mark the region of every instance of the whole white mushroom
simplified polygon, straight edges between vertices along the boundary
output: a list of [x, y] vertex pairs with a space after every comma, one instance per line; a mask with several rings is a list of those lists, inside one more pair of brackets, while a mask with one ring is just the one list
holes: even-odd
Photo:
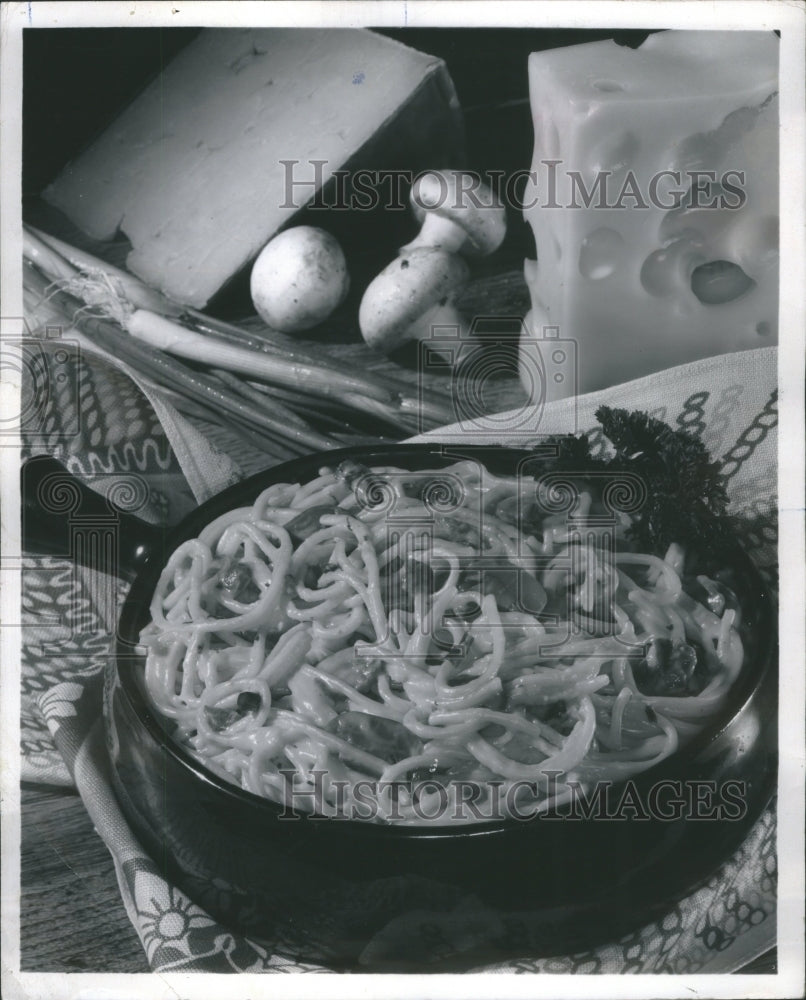
[[250, 292], [255, 309], [262, 319], [274, 329], [288, 333], [307, 330], [321, 323], [344, 301], [349, 289], [349, 277], [345, 257], [337, 240], [329, 233], [316, 227], [299, 226], [284, 231], [272, 239], [263, 249], [253, 265], [250, 280]]
[[[416, 247], [405, 251], [374, 278], [365, 291], [359, 310], [359, 327], [365, 342], [372, 348], [386, 354], [393, 353], [409, 341], [432, 341], [435, 328], [451, 328], [460, 339], [465, 329], [464, 321], [454, 304], [454, 299], [468, 281], [469, 267], [461, 257], [436, 247]], [[439, 339], [433, 342], [439, 350]]]

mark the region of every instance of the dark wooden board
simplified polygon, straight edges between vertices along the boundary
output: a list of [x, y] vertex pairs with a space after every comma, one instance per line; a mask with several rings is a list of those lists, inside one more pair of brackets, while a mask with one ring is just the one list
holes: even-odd
[[30, 787], [22, 788], [21, 802], [22, 824], [20, 928], [21, 970], [71, 973], [92, 972], [142, 973], [149, 971], [143, 948], [122, 904], [111, 856], [95, 830], [80, 797], [65, 790]]

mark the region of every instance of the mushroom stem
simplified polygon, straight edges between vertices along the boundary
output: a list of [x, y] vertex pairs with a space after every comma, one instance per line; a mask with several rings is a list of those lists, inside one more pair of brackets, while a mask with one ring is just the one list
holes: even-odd
[[422, 225], [421, 233], [401, 252], [428, 247], [438, 249], [448, 253], [459, 253], [475, 257], [486, 256], [494, 252], [503, 241], [506, 233], [506, 215], [504, 206], [489, 187], [481, 183], [478, 177], [467, 171], [430, 171], [417, 178], [410, 191], [410, 203], [415, 216]]
[[420, 247], [433, 247], [441, 249], [447, 252], [456, 252], [467, 242], [467, 235], [464, 229], [449, 218], [433, 213], [428, 213], [425, 217], [419, 234], [410, 242], [400, 249], [400, 254], [404, 253]]

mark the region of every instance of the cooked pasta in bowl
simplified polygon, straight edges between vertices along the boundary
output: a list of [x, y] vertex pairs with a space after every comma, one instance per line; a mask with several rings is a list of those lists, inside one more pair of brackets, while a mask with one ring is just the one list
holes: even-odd
[[700, 600], [685, 590], [685, 553], [675, 544], [662, 556], [634, 551], [626, 536], [628, 513], [593, 508], [593, 494], [581, 484], [573, 513], [557, 505], [524, 466], [519, 475], [496, 475], [469, 458], [435, 471], [361, 465], [352, 460], [322, 467], [310, 482], [269, 485], [251, 505], [223, 514], [172, 553], [150, 603], [152, 621], [143, 631], [146, 687], [159, 713], [175, 722], [174, 735], [205, 765], [250, 792], [327, 814], [402, 823], [476, 821], [501, 817], [507, 808], [546, 810], [568, 799], [571, 786], [624, 779], [664, 760], [719, 713], [744, 660], [736, 613], [720, 583], [702, 574], [695, 582]]
[[[512, 449], [396, 445], [344, 450], [290, 462], [216, 496], [185, 522], [135, 581], [122, 616], [118, 657], [108, 674], [106, 716], [116, 792], [136, 832], [170, 877], [221, 919], [293, 954], [347, 967], [408, 968], [470, 960], [471, 944], [426, 947], [411, 920], [468, 906], [489, 929], [484, 941], [491, 958], [510, 953], [497, 928], [506, 914], [530, 914], [545, 949], [584, 943], [665, 903], [707, 874], [740, 839], [770, 793], [774, 764], [773, 618], [764, 587], [740, 549], [715, 566], [675, 543], [655, 552], [637, 545], [630, 529], [645, 497], [640, 479], [560, 472], [536, 455]], [[706, 788], [709, 817], [700, 815]]]

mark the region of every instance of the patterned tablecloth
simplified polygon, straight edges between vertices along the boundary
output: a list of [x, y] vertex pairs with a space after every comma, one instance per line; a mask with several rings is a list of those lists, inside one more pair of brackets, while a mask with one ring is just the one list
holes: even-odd
[[[101, 717], [101, 675], [125, 586], [107, 573], [75, 567], [67, 557], [25, 558], [23, 582], [22, 780], [76, 786], [114, 860], [123, 901], [154, 971], [315, 971], [226, 930], [163, 878], [128, 829], [111, 791]], [[243, 476], [264, 469], [268, 459], [226, 431], [208, 424], [192, 425], [158, 395], [105, 358], [61, 352], [58, 343], [43, 342], [40, 362], [53, 388], [25, 441], [26, 454], [51, 454], [101, 492], [148, 521], [174, 523], [200, 502]], [[601, 403], [645, 410], [672, 425], [699, 432], [727, 476], [732, 512], [742, 517], [743, 542], [770, 586], [776, 587], [776, 349], [768, 348], [696, 363], [592, 395], [536, 409], [530, 406], [486, 421], [465, 421], [437, 435], [445, 441], [491, 440], [521, 445], [539, 442], [541, 435], [592, 429], [594, 412]], [[519, 929], [523, 957], [483, 971], [618, 972], [683, 973], [733, 971], [775, 945], [776, 886], [775, 815], [772, 807], [765, 812], [742, 847], [711, 878], [659, 920], [606, 945], [575, 955], [541, 955], [527, 925]], [[438, 933], [461, 949], [474, 932], [463, 912], [437, 915]]]

